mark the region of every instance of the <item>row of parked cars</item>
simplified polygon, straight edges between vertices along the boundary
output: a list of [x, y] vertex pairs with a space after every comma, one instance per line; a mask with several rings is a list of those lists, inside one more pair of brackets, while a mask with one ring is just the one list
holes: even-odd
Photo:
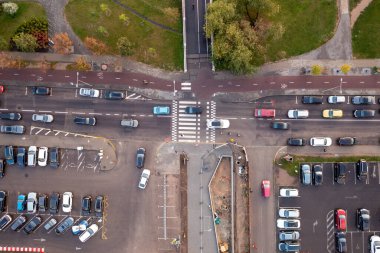
[[[288, 118], [293, 119], [305, 119], [309, 117], [309, 110], [303, 109], [290, 109], [292, 110], [288, 110], [288, 115], [287, 113]], [[342, 118], [343, 116], [343, 110], [339, 109], [324, 109], [321, 114], [323, 118], [333, 119], [334, 118]], [[374, 117], [376, 112], [374, 111], [376, 110], [362, 109], [355, 109], [357, 110], [353, 110], [353, 116], [356, 118], [367, 118]]]
[[[337, 145], [342, 146], [352, 146], [358, 144], [357, 139], [356, 137], [340, 137], [336, 139], [336, 141]], [[307, 143], [305, 139], [303, 138], [288, 138], [287, 143], [287, 145], [292, 146], [305, 146]], [[313, 137], [314, 139], [309, 142], [311, 146], [312, 144], [314, 145], [319, 142], [316, 142], [315, 138], [319, 138], [317, 137]], [[326, 144], [323, 144], [323, 146], [330, 143], [330, 141], [327, 139], [328, 140], [323, 142], [324, 143], [326, 142]], [[320, 138], [330, 138], [328, 137], [318, 137]], [[331, 139], [331, 144], [330, 145], [332, 144], [332, 140]]]
[[19, 147], [15, 148], [12, 146], [5, 146], [4, 150], [5, 162], [1, 160], [0, 165], [3, 171], [5, 170], [5, 164], [9, 165], [13, 165], [17, 164], [19, 167], [23, 167], [28, 166], [35, 167], [36, 165], [44, 167], [47, 166], [48, 162], [50, 167], [54, 168], [58, 168], [60, 163], [60, 151], [58, 147], [54, 147], [50, 148], [46, 147], [41, 147], [37, 148], [36, 146], [29, 146], [28, 150], [24, 147]]

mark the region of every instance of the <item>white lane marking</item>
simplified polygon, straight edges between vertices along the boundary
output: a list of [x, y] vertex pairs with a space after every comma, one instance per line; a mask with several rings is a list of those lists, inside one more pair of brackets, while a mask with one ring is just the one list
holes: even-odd
[[195, 118], [180, 118], [180, 121], [197, 121], [197, 119]]
[[25, 87], [25, 95], [29, 94], [28, 93], [28, 87]]
[[179, 104], [197, 104], [197, 101], [179, 101]]
[[119, 116], [121, 114], [114, 113], [114, 116]]
[[112, 114], [106, 113], [107, 116], [110, 116]]
[[118, 80], [122, 78], [119, 77], [114, 78]]
[[183, 125], [186, 126], [184, 125], [192, 126], [190, 125], [195, 126], [198, 124], [195, 122], [178, 122], [178, 125]]
[[76, 114], [85, 115], [87, 113], [79, 112], [73, 112], [71, 113]]
[[132, 94], [126, 97], [126, 99], [127, 99], [136, 95], [136, 93], [132, 93]]
[[3, 108], [1, 108], [0, 111], [7, 111], [9, 109]]
[[191, 87], [181, 87], [181, 90], [191, 90]]
[[69, 75], [65, 75], [65, 78], [69, 78], [70, 76]]
[[67, 114], [68, 112], [55, 111], [54, 113], [61, 114]]
[[52, 113], [52, 111], [40, 111], [38, 112], [45, 113]]
[[35, 110], [22, 110], [20, 111], [27, 112], [35, 112]]
[[194, 136], [196, 136], [196, 133], [198, 132], [194, 131], [183, 131], [179, 130], [178, 133], [181, 134], [186, 134]]
[[194, 127], [183, 127], [179, 126], [178, 129], [181, 130], [194, 130]]
[[325, 81], [324, 83], [327, 84], [331, 82]]
[[102, 113], [91, 113], [93, 112], [89, 113], [91, 115], [102, 115]]

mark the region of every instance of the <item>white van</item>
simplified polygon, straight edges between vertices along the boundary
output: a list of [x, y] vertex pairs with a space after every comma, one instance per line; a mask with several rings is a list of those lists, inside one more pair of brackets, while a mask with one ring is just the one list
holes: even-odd
[[34, 167], [36, 166], [36, 162], [37, 148], [36, 146], [30, 146], [28, 150], [28, 160], [27, 165], [30, 166]]

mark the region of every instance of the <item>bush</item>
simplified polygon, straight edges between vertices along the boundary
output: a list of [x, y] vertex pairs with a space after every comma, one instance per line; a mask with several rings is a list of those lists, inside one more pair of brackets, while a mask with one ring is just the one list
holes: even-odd
[[84, 41], [85, 45], [96, 55], [100, 55], [106, 53], [107, 51], [107, 47], [103, 42], [99, 41], [96, 39], [92, 37], [86, 37]]
[[9, 49], [9, 45], [8, 43], [4, 38], [0, 36], [0, 51], [5, 51]]
[[33, 35], [24, 33], [20, 33], [16, 35], [12, 38], [18, 50], [22, 51], [23, 52], [33, 52], [38, 48], [38, 44], [36, 39]]
[[117, 42], [117, 46], [121, 55], [123, 56], [128, 55], [128, 56], [133, 54], [133, 43], [130, 42], [127, 37], [120, 37]]
[[35, 37], [38, 45], [37, 49], [47, 49], [48, 47], [48, 23], [46, 19], [44, 18], [33, 18], [29, 20], [20, 25], [16, 30], [15, 35], [21, 34], [21, 33], [25, 34], [29, 34]]
[[15, 3], [10, 2], [8, 3], [3, 3], [2, 6], [3, 11], [8, 14], [12, 16], [15, 15], [18, 10], [18, 5]]

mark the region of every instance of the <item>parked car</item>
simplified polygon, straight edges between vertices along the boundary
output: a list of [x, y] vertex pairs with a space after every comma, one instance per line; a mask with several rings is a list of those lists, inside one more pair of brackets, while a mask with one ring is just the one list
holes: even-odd
[[45, 194], [40, 194], [38, 198], [38, 208], [39, 212], [46, 212], [48, 209], [48, 196]]
[[23, 147], [18, 147], [17, 150], [17, 165], [21, 167], [25, 167], [26, 163], [26, 149]]
[[302, 184], [307, 185], [311, 185], [311, 170], [310, 165], [306, 164], [302, 164], [301, 167], [301, 180]]
[[281, 188], [280, 191], [280, 196], [283, 197], [298, 197], [299, 195], [298, 189], [288, 188]]
[[329, 137], [312, 137], [310, 140], [310, 145], [316, 147], [322, 147], [331, 146], [332, 142], [332, 139]]
[[62, 234], [68, 230], [74, 223], [74, 218], [70, 216], [69, 216], [60, 223], [55, 230], [55, 233], [59, 235]]
[[40, 87], [32, 87], [32, 93], [35, 95], [50, 95], [51, 91], [52, 90], [48, 87], [38, 86]]
[[83, 243], [85, 242], [93, 236], [98, 230], [98, 226], [97, 224], [93, 224], [88, 228], [87, 228], [85, 232], [79, 236], [79, 240]]
[[22, 125], [18, 125], [6, 126], [2, 125], [1, 127], [0, 125], [0, 131], [1, 133], [10, 134], [24, 134], [25, 130], [25, 127]]
[[207, 122], [207, 128], [210, 129], [225, 129], [229, 128], [230, 124], [229, 120], [223, 119], [208, 119]]
[[13, 146], [5, 146], [4, 150], [4, 154], [6, 161], [6, 162], [8, 165], [12, 165], [15, 164], [13, 149]]
[[10, 215], [6, 214], [0, 218], [0, 231], [4, 230], [5, 227], [12, 221], [12, 217]]
[[255, 109], [254, 114], [255, 117], [258, 118], [274, 118], [276, 114], [276, 113], [275, 109]]
[[289, 124], [285, 122], [281, 122], [275, 121], [276, 122], [272, 122], [271, 125], [272, 128], [278, 130], [288, 130], [289, 128]]
[[24, 228], [23, 231], [27, 234], [29, 234], [33, 232], [42, 222], [42, 218], [40, 216], [36, 216], [32, 218], [27, 224]]
[[261, 186], [262, 196], [266, 198], [269, 198], [270, 196], [270, 181], [268, 180], [262, 180]]
[[33, 114], [32, 116], [32, 120], [36, 122], [50, 123], [53, 122], [54, 118], [53, 115], [47, 114]]
[[170, 113], [170, 107], [168, 106], [154, 106], [153, 109], [153, 114], [156, 115], [169, 115]]
[[24, 224], [26, 223], [27, 219], [25, 215], [21, 215], [17, 217], [11, 226], [11, 229], [14, 231], [19, 231]]
[[32, 167], [36, 166], [37, 160], [37, 147], [35, 146], [30, 146], [28, 150], [28, 163], [27, 161], [28, 166], [32, 166]]
[[323, 102], [323, 96], [303, 96], [302, 99], [302, 103], [307, 104], [322, 104]]
[[121, 126], [129, 128], [137, 128], [139, 124], [139, 122], [137, 120], [133, 119], [124, 119], [122, 120], [121, 121]]
[[59, 209], [60, 195], [61, 194], [53, 192], [50, 196], [49, 208], [50, 214], [54, 214], [58, 213]]
[[297, 209], [280, 208], [279, 211], [279, 217], [284, 218], [299, 218], [300, 214], [299, 210]]
[[380, 237], [377, 235], [372, 235], [370, 238], [370, 253], [380, 253]]
[[39, 148], [38, 157], [38, 165], [43, 167], [47, 165], [48, 155], [48, 148], [46, 147], [41, 147]]
[[325, 109], [327, 110], [323, 110], [322, 115], [323, 118], [331, 118], [329, 119], [335, 118], [339, 118], [343, 117], [343, 111], [339, 109]]
[[0, 191], [0, 212], [4, 212], [6, 208], [7, 194], [5, 191]]
[[104, 94], [104, 98], [110, 100], [120, 100], [124, 99], [124, 92], [120, 91], [106, 90]]
[[202, 107], [198, 106], [189, 106], [185, 108], [185, 113], [190, 114], [201, 114], [202, 112]]
[[281, 231], [279, 234], [279, 240], [282, 241], [292, 241], [299, 240], [300, 238], [300, 233], [297, 231]]
[[85, 231], [87, 229], [88, 223], [86, 220], [82, 220], [78, 225], [74, 225], [70, 228], [72, 228], [72, 233], [75, 235], [81, 234], [80, 233]]
[[57, 224], [57, 220], [53, 218], [51, 218], [44, 226], [45, 230], [48, 231], [52, 228]]
[[138, 188], [143, 189], [145, 189], [147, 185], [150, 175], [150, 170], [146, 169], [144, 169], [142, 173], [139, 181]]
[[26, 195], [22, 194], [19, 194], [17, 200], [17, 212], [21, 212], [25, 210], [26, 206]]
[[300, 243], [296, 242], [281, 242], [278, 244], [278, 248], [280, 252], [299, 252], [301, 248], [301, 247]]
[[368, 164], [365, 159], [360, 159], [356, 164], [356, 176], [358, 180], [362, 181], [366, 181], [368, 176]]
[[20, 113], [15, 113], [12, 112], [8, 113], [0, 113], [0, 119], [7, 120], [11, 120], [16, 121], [21, 120], [22, 116]]
[[358, 229], [362, 231], [369, 231], [370, 225], [369, 227], [370, 221], [370, 211], [366, 209], [362, 208], [358, 208], [356, 212], [356, 224]]
[[346, 229], [346, 211], [342, 209], [336, 209], [335, 212], [335, 226], [338, 231], [345, 231]]
[[54, 168], [58, 168], [60, 163], [60, 161], [59, 148], [57, 147], [52, 147], [54, 148], [50, 148], [50, 156], [49, 154], [50, 162], [50, 167]]
[[301, 138], [289, 138], [287, 142], [288, 145], [291, 146], [304, 146], [306, 142], [305, 143], [305, 139]]
[[357, 105], [369, 105], [374, 104], [376, 103], [375, 96], [356, 96], [352, 97], [352, 101], [351, 99], [352, 104]]
[[5, 161], [2, 159], [0, 159], [0, 178], [3, 178], [5, 175]]
[[146, 152], [145, 148], [140, 147], [137, 151], [136, 154], [136, 158], [135, 163], [136, 167], [140, 169], [144, 167], [145, 159], [145, 152]]
[[90, 215], [91, 211], [91, 204], [92, 200], [91, 196], [86, 196], [82, 198], [82, 215]]
[[373, 118], [375, 115], [375, 110], [365, 110], [362, 109], [358, 110], [354, 110], [353, 114], [355, 118]]
[[103, 205], [104, 197], [100, 195], [96, 197], [94, 206], [95, 216], [98, 217], [102, 217], [103, 215]]
[[337, 139], [337, 144], [341, 146], [351, 146], [357, 144], [356, 138], [354, 137], [341, 137]]
[[347, 246], [346, 237], [344, 232], [339, 232], [335, 234], [336, 248], [337, 252], [340, 253], [346, 253], [347, 251]]
[[33, 192], [29, 192], [31, 193], [28, 193], [27, 200], [27, 212], [31, 214], [36, 213], [37, 203], [37, 193]]
[[80, 96], [87, 97], [98, 98], [100, 94], [100, 91], [96, 89], [88, 88], [80, 88], [79, 93]]
[[334, 181], [338, 183], [339, 184], [345, 184], [346, 172], [346, 166], [342, 163], [335, 163], [334, 166]]
[[322, 166], [319, 164], [314, 164], [313, 167], [313, 181], [314, 185], [318, 186], [321, 185], [322, 185], [323, 181], [323, 173]]
[[72, 208], [72, 200], [73, 196], [72, 192], [64, 192], [62, 196], [62, 211], [66, 213], [67, 213], [71, 212]]
[[96, 125], [96, 118], [94, 117], [82, 117], [76, 116], [74, 119], [74, 123], [78, 124], [79, 125], [89, 125], [93, 126]]
[[299, 119], [308, 118], [309, 116], [309, 112], [308, 110], [292, 109], [293, 110], [288, 110], [288, 118], [295, 119]]
[[345, 103], [346, 101], [345, 96], [337, 96], [333, 95], [335, 96], [329, 96], [328, 99], [328, 103], [333, 104]]
[[277, 219], [277, 228], [284, 229], [300, 229], [301, 225], [300, 220], [292, 219]]

